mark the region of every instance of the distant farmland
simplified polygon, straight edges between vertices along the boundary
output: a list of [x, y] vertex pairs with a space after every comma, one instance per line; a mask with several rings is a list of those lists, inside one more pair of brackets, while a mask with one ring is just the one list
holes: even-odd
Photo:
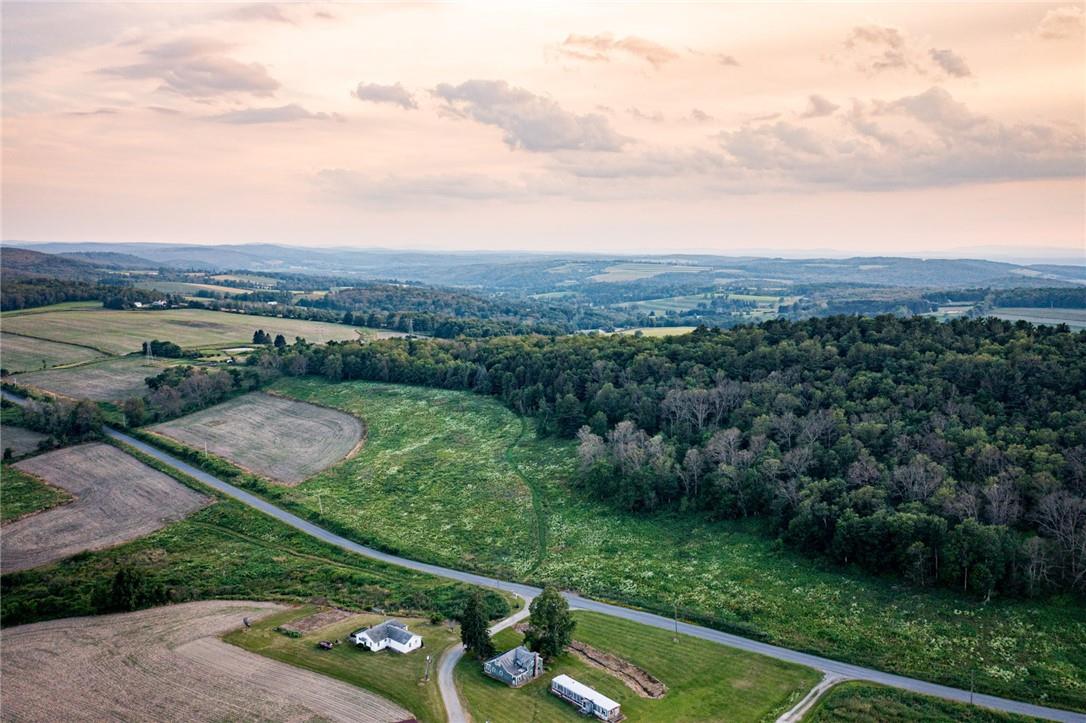
[[709, 267], [650, 263], [622, 263], [606, 267], [603, 273], [590, 277], [589, 281], [604, 282], [622, 282], [638, 280], [669, 273], [696, 273], [712, 271]]
[[[319, 322], [192, 309], [174, 309], [158, 311], [118, 311], [102, 309], [91, 309], [4, 317], [4, 327], [6, 331], [56, 342], [86, 345], [107, 354], [123, 354], [140, 351], [143, 340], [157, 339], [173, 341], [185, 348], [216, 348], [251, 343], [254, 330], [263, 329], [273, 335], [281, 333], [291, 342], [297, 335], [317, 343], [358, 338], [363, 331], [350, 326]], [[28, 339], [27, 350], [37, 349], [37, 342]]]
[[96, 401], [117, 401], [133, 396], [143, 396], [148, 390], [144, 379], [160, 373], [168, 364], [162, 361], [149, 361], [143, 357], [127, 357], [119, 359], [109, 359], [99, 362], [70, 368], [54, 369], [20, 375], [18, 379], [19, 383], [73, 398], [84, 398]]
[[1052, 325], [1065, 324], [1074, 329], [1086, 329], [1086, 309], [1050, 308], [994, 308], [989, 314], [996, 317], [1012, 321], [1022, 320], [1039, 325]]
[[[0, 366], [12, 373], [36, 370], [61, 365], [80, 363], [104, 358], [104, 354], [94, 349], [21, 336], [9, 333], [0, 333]], [[4, 316], [3, 326], [10, 329], [16, 319]], [[28, 326], [33, 327], [33, 320], [40, 315], [28, 315], [30, 322]]]
[[152, 289], [167, 293], [187, 295], [192, 295], [202, 290], [228, 295], [245, 293], [249, 290], [234, 287], [210, 284], [183, 282], [146, 280], [135, 283], [137, 288]]

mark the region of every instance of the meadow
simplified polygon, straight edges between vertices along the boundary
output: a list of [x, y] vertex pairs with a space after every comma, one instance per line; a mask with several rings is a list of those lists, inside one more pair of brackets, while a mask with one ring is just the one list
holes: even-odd
[[143, 342], [152, 339], [169, 340], [185, 348], [218, 348], [251, 343], [254, 330], [263, 329], [274, 336], [281, 333], [290, 341], [298, 335], [318, 344], [331, 340], [357, 339], [361, 331], [350, 326], [285, 318], [265, 317], [196, 309], [145, 310], [123, 311], [100, 309], [80, 309], [65, 311], [4, 317], [4, 326], [7, 331], [36, 339], [81, 345], [108, 355], [119, 355], [140, 351]]
[[988, 313], [992, 316], [1013, 321], [1023, 320], [1035, 325], [1052, 325], [1065, 324], [1076, 330], [1086, 329], [1086, 309], [1042, 308], [994, 308]]
[[0, 474], [0, 521], [7, 523], [32, 513], [48, 509], [71, 500], [71, 495], [62, 489], [49, 485], [29, 474], [5, 463]]
[[[569, 652], [549, 663], [543, 676], [516, 690], [484, 675], [479, 662], [465, 655], [455, 670], [456, 683], [474, 719], [497, 723], [530, 720], [541, 723], [584, 720], [573, 707], [548, 692], [550, 681], [558, 674], [566, 674], [619, 702], [629, 720], [665, 722], [723, 720], [738, 722], [771, 720], [801, 699], [820, 677], [815, 671], [684, 636], [675, 639], [672, 633], [597, 614], [576, 611], [573, 638], [624, 659], [653, 675], [667, 686], [667, 692], [659, 700], [642, 697], [610, 673], [593, 666]], [[495, 636], [496, 646], [501, 652], [521, 643], [523, 635], [509, 628]]]
[[[353, 630], [385, 620], [387, 616], [369, 614], [357, 615], [295, 638], [278, 633], [275, 628], [315, 613], [319, 608], [310, 605], [273, 615], [254, 623], [251, 629], [234, 632], [225, 636], [224, 641], [252, 652], [370, 690], [408, 710], [422, 723], [442, 723], [446, 718], [437, 683], [437, 662], [443, 651], [460, 640], [455, 629], [443, 624], [434, 625], [420, 618], [397, 618], [408, 624], [410, 630], [423, 637], [425, 647], [405, 656], [391, 651], [370, 652], [349, 642], [348, 637]], [[330, 650], [322, 650], [316, 646], [320, 640], [342, 640], [342, 644]], [[427, 655], [431, 656], [429, 681], [424, 681]]]
[[[84, 346], [53, 342], [10, 333], [0, 333], [0, 366], [11, 373], [33, 371], [51, 367], [82, 363], [105, 358], [105, 354], [101, 351]], [[4, 315], [3, 325], [10, 328], [11, 319]], [[32, 327], [33, 314], [18, 318], [29, 318]]]
[[588, 280], [598, 282], [619, 282], [634, 281], [670, 273], [698, 273], [710, 271], [710, 267], [669, 264], [629, 262], [631, 263], [621, 263], [606, 267], [601, 274], [591, 276]]
[[835, 686], [826, 693], [804, 719], [804, 723], [865, 723], [874, 720], [902, 723], [916, 723], [936, 721], [956, 721], [960, 723], [1025, 723], [1038, 721], [1033, 718], [1003, 713], [983, 708], [862, 682], [845, 682]]
[[155, 290], [171, 294], [192, 295], [199, 291], [207, 291], [227, 295], [246, 293], [250, 290], [230, 286], [211, 284], [169, 281], [146, 280], [136, 282], [136, 288]]
[[144, 379], [157, 375], [171, 363], [161, 360], [149, 360], [141, 356], [131, 356], [122, 358], [114, 358], [78, 366], [27, 373], [19, 376], [18, 383], [75, 399], [90, 399], [96, 401], [118, 401], [134, 396], [144, 396], [149, 390]]
[[291, 489], [276, 491], [275, 499], [360, 540], [419, 559], [537, 582], [550, 581], [585, 594], [669, 613], [676, 606], [687, 619], [821, 655], [966, 688], [974, 676], [978, 691], [1086, 710], [1086, 607], [1070, 596], [1037, 601], [994, 598], [987, 603], [943, 589], [922, 589], [838, 568], [785, 549], [753, 524], [667, 515], [628, 515], [586, 498], [568, 487], [576, 457], [573, 442], [538, 438], [522, 420], [494, 400], [465, 393], [373, 383], [330, 384], [316, 379], [285, 379], [274, 386], [277, 393], [339, 408], [362, 417], [369, 429], [364, 452]]

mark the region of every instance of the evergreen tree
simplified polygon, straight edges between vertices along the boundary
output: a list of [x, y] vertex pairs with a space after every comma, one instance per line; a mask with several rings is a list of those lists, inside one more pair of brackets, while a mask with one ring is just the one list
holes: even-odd
[[286, 340], [283, 334], [277, 334], [274, 340], [274, 345], [277, 349], [281, 349], [287, 346]]
[[476, 591], [467, 601], [461, 616], [461, 639], [467, 650], [480, 660], [492, 657], [496, 652], [488, 631], [488, 623], [483, 607], [481, 592]]
[[547, 585], [542, 594], [533, 600], [530, 606], [530, 619], [525, 641], [530, 649], [539, 653], [545, 658], [552, 659], [562, 653], [572, 640], [572, 632], [576, 624], [571, 616], [567, 602], [555, 587]]

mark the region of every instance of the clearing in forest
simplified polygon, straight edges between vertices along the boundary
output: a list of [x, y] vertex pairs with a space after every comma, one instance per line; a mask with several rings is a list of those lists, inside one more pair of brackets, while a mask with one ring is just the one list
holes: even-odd
[[251, 393], [195, 413], [150, 427], [150, 431], [166, 436], [201, 451], [205, 449], [245, 469], [283, 484], [294, 485], [345, 458], [358, 448], [363, 438], [363, 425], [355, 416], [332, 409], [261, 393]]
[[143, 341], [156, 339], [172, 341], [186, 349], [222, 347], [250, 343], [256, 329], [263, 329], [274, 336], [281, 333], [291, 343], [297, 335], [315, 343], [323, 343], [328, 341], [357, 339], [361, 331], [352, 326], [320, 322], [193, 309], [143, 310], [124, 311], [104, 309], [89, 309], [4, 317], [4, 330], [28, 336], [64, 343], [85, 345], [113, 355], [140, 351]]
[[18, 379], [19, 383], [64, 396], [79, 399], [89, 399], [95, 401], [118, 401], [134, 396], [144, 396], [149, 390], [145, 382], [145, 378], [155, 376], [168, 366], [168, 362], [157, 360], [151, 361], [139, 355], [117, 359], [109, 359], [95, 363], [60, 369], [54, 369], [20, 375]]
[[71, 556], [83, 550], [104, 548], [148, 534], [202, 507], [208, 499], [110, 445], [91, 443], [49, 452], [17, 463], [14, 468], [39, 478], [74, 495], [76, 501], [6, 525], [0, 543], [0, 570], [4, 573], [31, 568]]
[[31, 721], [127, 719], [169, 721], [212, 720], [314, 720], [380, 722], [402, 721], [411, 717], [408, 711], [367, 690], [260, 656], [221, 641], [218, 636], [241, 626], [245, 617], [262, 617], [286, 608], [270, 602], [210, 601], [175, 605], [119, 615], [63, 619], [5, 629], [0, 635], [3, 643], [4, 719]]

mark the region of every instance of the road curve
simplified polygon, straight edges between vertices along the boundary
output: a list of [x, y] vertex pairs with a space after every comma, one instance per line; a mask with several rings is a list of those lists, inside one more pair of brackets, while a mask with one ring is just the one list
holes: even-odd
[[[838, 677], [872, 682], [896, 688], [965, 703], [970, 703], [995, 710], [1066, 723], [1086, 723], [1086, 714], [1037, 705], [946, 686], [846, 663], [761, 642], [701, 626], [680, 622], [652, 613], [594, 600], [570, 593], [564, 593], [572, 608], [600, 613], [667, 630], [677, 629], [681, 633], [742, 650], [809, 667]], [[540, 588], [408, 559], [370, 548], [333, 533], [202, 471], [175, 457], [117, 430], [105, 428], [105, 433], [112, 438], [125, 443], [223, 493], [316, 538], [368, 558], [454, 580], [513, 593], [529, 601], [541, 592]], [[24, 399], [4, 391], [3, 397], [24, 404]]]

